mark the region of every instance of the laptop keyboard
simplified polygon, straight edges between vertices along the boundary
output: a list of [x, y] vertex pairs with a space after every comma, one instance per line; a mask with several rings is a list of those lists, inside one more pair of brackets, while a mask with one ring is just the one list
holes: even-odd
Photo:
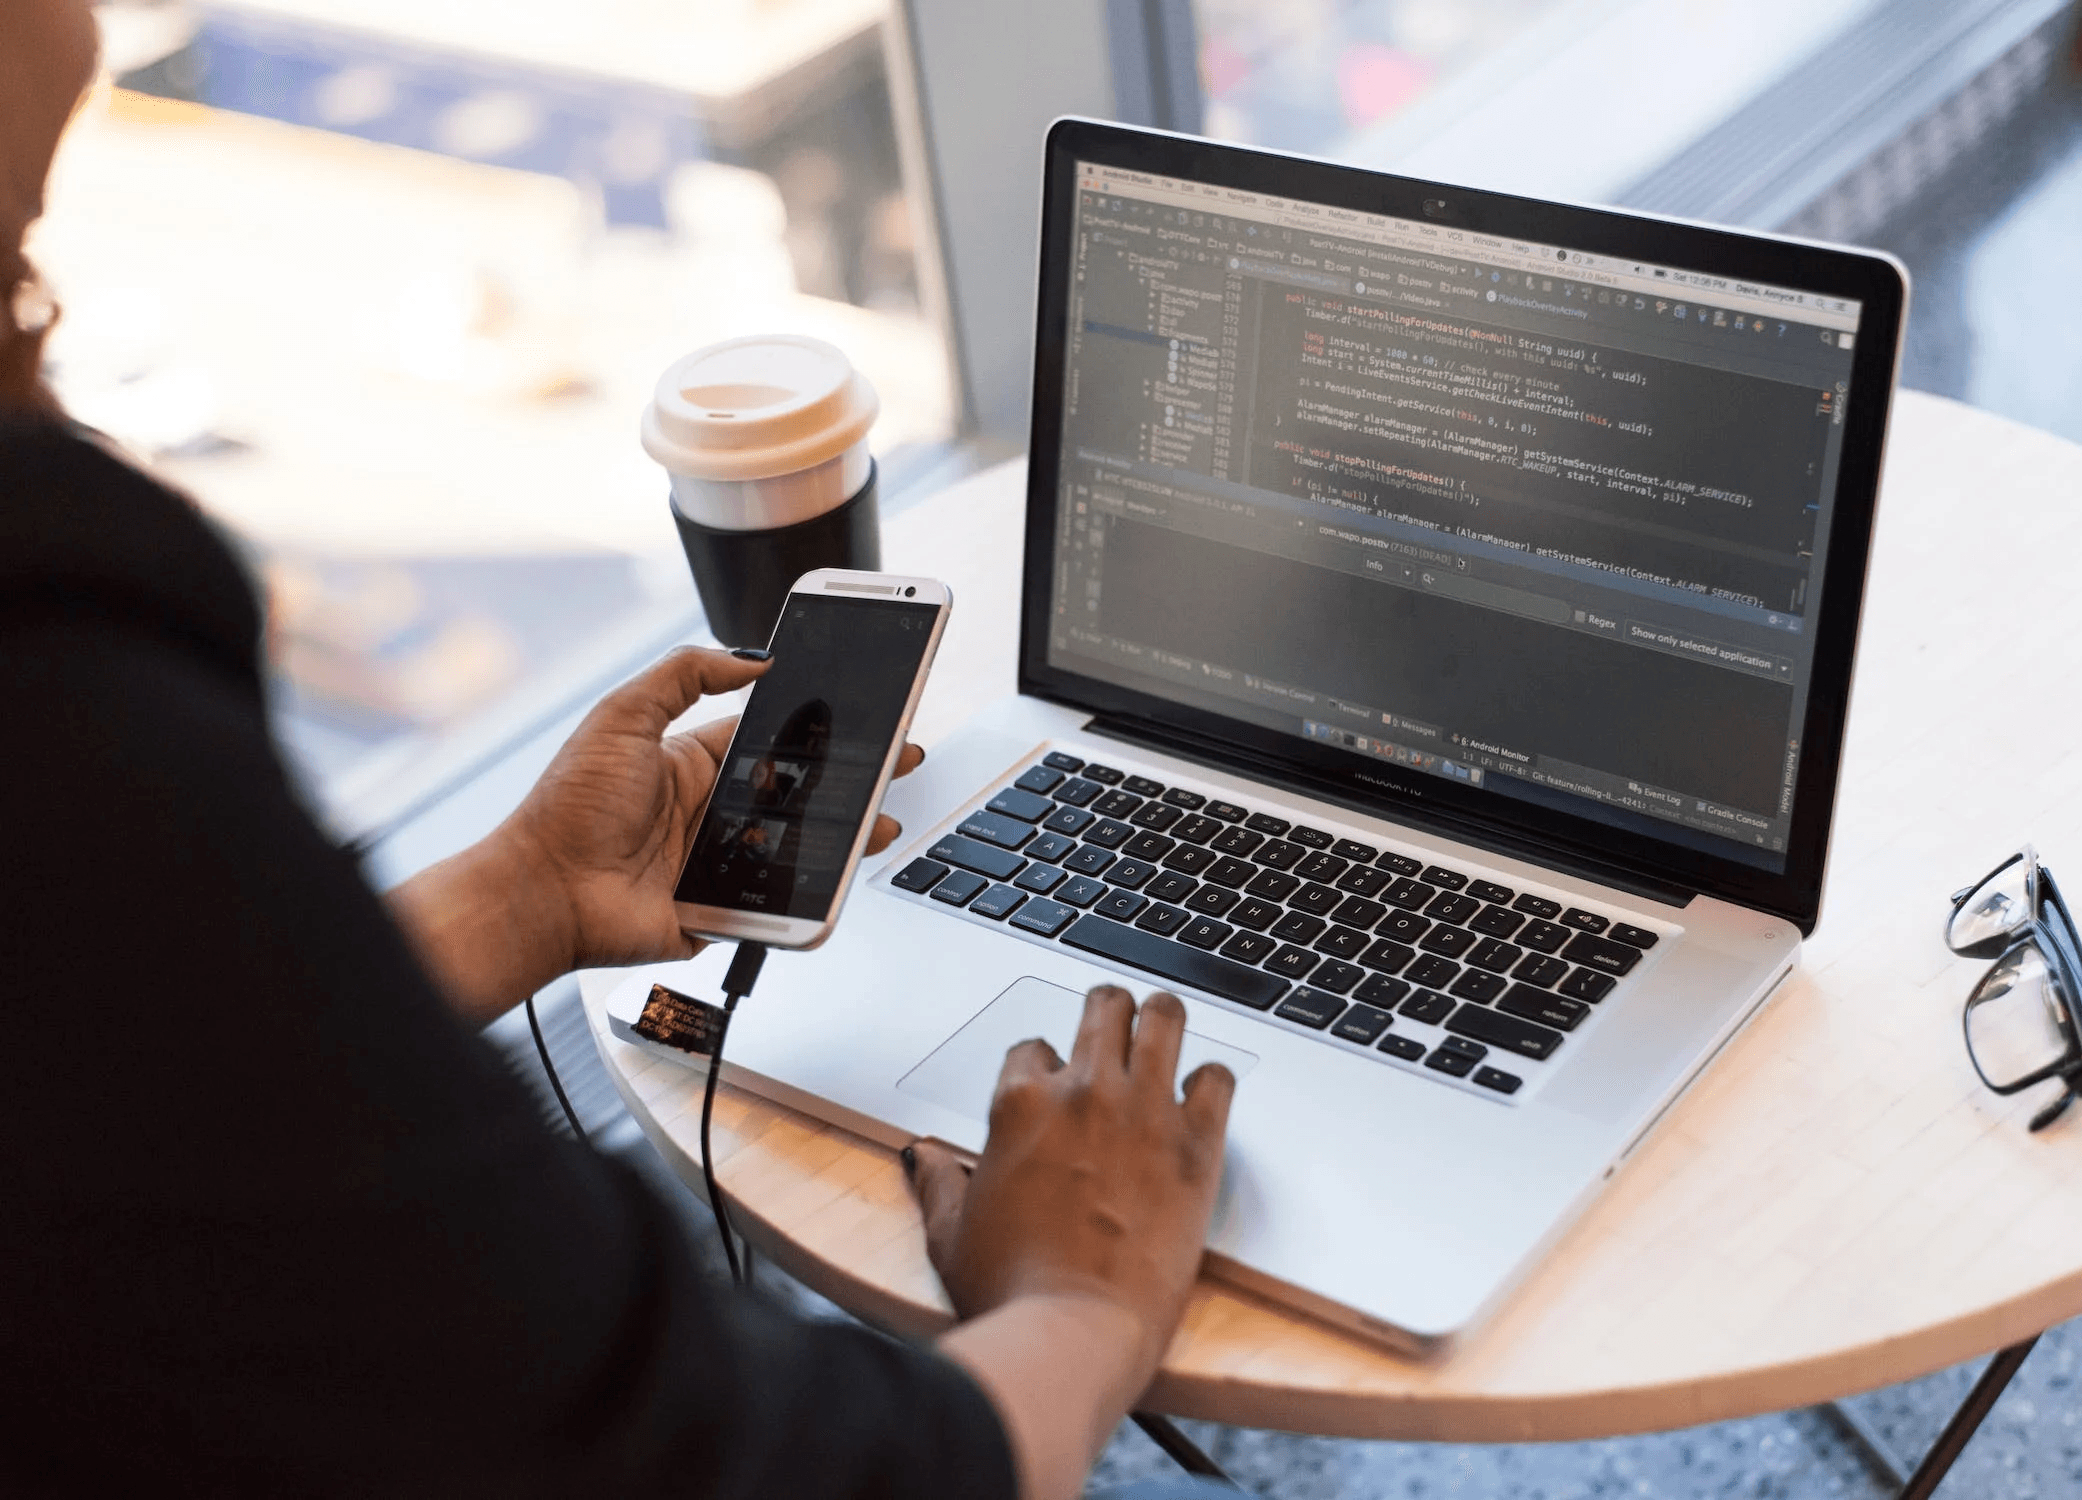
[[1533, 1064], [1550, 1059], [1657, 942], [1659, 934], [1596, 912], [1108, 766], [1055, 751], [1030, 767], [889, 879], [894, 888], [1169, 982], [1270, 1014], [1337, 1040], [1504, 1095], [1517, 1093]]

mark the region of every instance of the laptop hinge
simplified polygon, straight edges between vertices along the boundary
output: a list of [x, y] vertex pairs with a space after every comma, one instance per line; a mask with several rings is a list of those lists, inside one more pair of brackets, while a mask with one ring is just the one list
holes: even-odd
[[1143, 720], [1117, 716], [1095, 716], [1084, 727], [1088, 733], [1154, 749], [1214, 769], [1241, 773], [1294, 789], [1361, 814], [1411, 824], [1497, 854], [1526, 859], [1545, 867], [1672, 907], [1684, 908], [1698, 895], [1694, 890], [1614, 867], [1569, 848], [1534, 838], [1514, 836], [1438, 809], [1357, 794], [1342, 783], [1288, 763], [1232, 746], [1210, 746], [1205, 739]]

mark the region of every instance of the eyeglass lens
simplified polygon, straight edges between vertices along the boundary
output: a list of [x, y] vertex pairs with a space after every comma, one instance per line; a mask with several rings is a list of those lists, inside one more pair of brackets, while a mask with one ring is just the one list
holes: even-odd
[[1968, 894], [1949, 920], [1946, 936], [1947, 944], [1958, 951], [2022, 930], [2033, 918], [2031, 886], [2036, 867], [2036, 856], [2028, 851], [1996, 871]]
[[2057, 987], [2059, 982], [2035, 941], [2016, 945], [1997, 960], [1966, 1003], [1966, 1041], [1976, 1067], [1991, 1088], [2005, 1089], [2070, 1059], [2074, 1045], [2068, 1010]]

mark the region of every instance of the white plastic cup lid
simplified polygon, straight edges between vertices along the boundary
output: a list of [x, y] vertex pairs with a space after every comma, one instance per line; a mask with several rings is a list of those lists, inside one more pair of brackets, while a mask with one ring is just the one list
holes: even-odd
[[876, 393], [839, 349], [818, 339], [794, 335], [759, 335], [718, 342], [684, 356], [663, 373], [641, 423], [642, 444], [651, 457], [673, 473], [704, 480], [745, 482], [793, 473], [833, 460], [864, 440], [880, 409]]

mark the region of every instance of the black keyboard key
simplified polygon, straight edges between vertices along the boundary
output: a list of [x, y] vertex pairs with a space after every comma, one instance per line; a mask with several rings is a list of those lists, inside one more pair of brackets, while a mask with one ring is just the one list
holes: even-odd
[[1375, 929], [1376, 935], [1404, 943], [1415, 944], [1432, 926], [1429, 920], [1412, 912], [1398, 911], [1389, 914]]
[[1457, 891], [1468, 885], [1468, 876], [1434, 865], [1424, 868], [1420, 878], [1429, 884], [1448, 890]]
[[1171, 871], [1166, 871], [1157, 875], [1144, 888], [1144, 892], [1156, 901], [1181, 904], [1198, 889], [1198, 883], [1188, 876]]
[[1157, 831], [1167, 830], [1179, 821], [1184, 815], [1177, 807], [1160, 802], [1151, 802], [1146, 804], [1128, 820], [1137, 826]]
[[1257, 897], [1246, 897], [1228, 913], [1229, 919], [1236, 925], [1254, 932], [1262, 932], [1283, 915], [1283, 909], [1278, 905]]
[[1160, 795], [1166, 790], [1164, 784], [1147, 777], [1139, 775], [1128, 775], [1122, 784], [1124, 790], [1141, 797], [1155, 797]]
[[1138, 889], [1157, 873], [1156, 867], [1144, 861], [1129, 859], [1121, 859], [1104, 872], [1103, 878], [1107, 884], [1127, 889]]
[[1165, 802], [1189, 812], [1196, 811], [1205, 805], [1207, 799], [1202, 794], [1185, 789], [1173, 787], [1162, 794]]
[[1644, 950], [1652, 948], [1659, 939], [1659, 934], [1649, 930], [1623, 923], [1617, 923], [1612, 927], [1607, 935], [1613, 940]]
[[919, 857], [910, 862], [906, 867], [892, 878], [892, 884], [901, 889], [915, 893], [922, 893], [928, 890], [950, 871], [948, 866], [927, 858]]
[[1051, 892], [1068, 877], [1064, 870], [1050, 864], [1036, 863], [1030, 865], [1015, 878], [1013, 884], [1022, 889], [1033, 893], [1045, 895]]
[[1459, 974], [1461, 966], [1445, 958], [1434, 955], [1419, 955], [1404, 972], [1404, 976], [1414, 984], [1435, 988], [1443, 988]]
[[1307, 851], [1300, 845], [1284, 840], [1274, 839], [1262, 846], [1252, 857], [1259, 865], [1283, 871], [1289, 869], [1305, 857]]
[[1573, 1030], [1590, 1012], [1588, 1006], [1582, 1002], [1523, 985], [1512, 985], [1497, 1003], [1498, 1010], [1565, 1031]]
[[1426, 1050], [1423, 1044], [1412, 1038], [1391, 1033], [1380, 1041], [1376, 1050], [1405, 1061], [1414, 1062], [1422, 1058]]
[[1293, 872], [1306, 881], [1329, 883], [1345, 872], [1349, 865], [1347, 861], [1326, 852], [1317, 852], [1309, 855], [1293, 867]]
[[1044, 758], [1044, 764], [1067, 773], [1075, 773], [1084, 769], [1084, 763], [1076, 757], [1064, 752], [1049, 752]]
[[1332, 845], [1331, 852], [1344, 859], [1363, 865], [1371, 863], [1379, 851], [1372, 846], [1350, 839], [1339, 839]]
[[[1434, 1050], [1424, 1063], [1425, 1068], [1456, 1078], [1467, 1076], [1478, 1063], [1480, 1057], [1470, 1056], [1450, 1046], [1456, 1038], [1448, 1038], [1447, 1042]], [[1480, 1055], [1486, 1055], [1485, 1048]]]
[[1235, 804], [1224, 801], [1210, 801], [1204, 809], [1207, 815], [1229, 823], [1238, 823], [1247, 816], [1247, 810]]
[[1527, 921], [1526, 917], [1505, 907], [1492, 905], [1485, 908], [1469, 920], [1467, 925], [1480, 933], [1500, 938], [1508, 938]]
[[1088, 915], [1073, 925], [1062, 937], [1064, 944], [1147, 972], [1180, 985], [1263, 1010], [1272, 1006], [1287, 990], [1286, 982], [1268, 973], [1227, 961], [1175, 941]]
[[936, 842], [928, 852], [930, 858], [996, 880], [1008, 880], [1023, 868], [1026, 861], [1016, 854], [958, 835], [949, 835]]
[[1319, 957], [1306, 949], [1290, 944], [1280, 946], [1271, 957], [1264, 961], [1264, 968], [1289, 980], [1301, 980], [1320, 962]]
[[1231, 827], [1212, 840], [1210, 847], [1222, 853], [1246, 858], [1265, 841], [1265, 835], [1240, 827]]
[[1446, 1023], [1449, 1030], [1530, 1058], [1546, 1059], [1563, 1040], [1562, 1032], [1479, 1005], [1463, 1004]]
[[1470, 965], [1497, 973], [1508, 971], [1524, 954], [1524, 950], [1497, 939], [1487, 939], [1477, 944], [1467, 955], [1467, 961]]
[[1413, 1020], [1428, 1024], [1438, 1024], [1452, 1013], [1454, 1003], [1443, 995], [1428, 989], [1418, 989], [1399, 1008], [1399, 1013]]
[[1132, 921], [1148, 904], [1148, 898], [1133, 890], [1113, 889], [1090, 909], [1098, 914], [1122, 922]]
[[1156, 833], [1144, 832], [1133, 835], [1123, 846], [1120, 852], [1129, 857], [1155, 862], [1159, 860], [1175, 846], [1174, 841]]
[[1518, 944], [1542, 953], [1555, 953], [1573, 936], [1570, 930], [1544, 920], [1534, 920], [1526, 925], [1515, 937]]
[[1078, 915], [1075, 909], [1056, 901], [1037, 896], [1028, 900], [1011, 919], [1009, 925], [1047, 937], [1054, 937]]
[[1045, 796], [1051, 793], [1067, 779], [1063, 770], [1042, 764], [1030, 768], [1015, 781], [1014, 786], [1020, 790]]
[[1280, 945], [1272, 939], [1260, 933], [1244, 931], [1233, 934], [1219, 951], [1223, 955], [1244, 963], [1255, 964], [1277, 951]]
[[1370, 929], [1388, 915], [1388, 909], [1379, 903], [1351, 896], [1339, 904], [1331, 915], [1333, 920], [1342, 925], [1365, 929]]
[[1107, 849], [1118, 849], [1133, 834], [1133, 830], [1126, 824], [1110, 818], [1102, 818], [1085, 830], [1083, 837], [1086, 842]]
[[1393, 1024], [1390, 1013], [1370, 1005], [1352, 1004], [1331, 1029], [1332, 1034], [1342, 1039], [1370, 1046]]
[[1253, 831], [1276, 838], [1285, 835], [1291, 826], [1287, 821], [1268, 814], [1260, 813], [1249, 816], [1245, 826]]
[[1260, 872], [1252, 865], [1240, 859], [1230, 856], [1221, 858], [1205, 870], [1204, 878], [1211, 883], [1238, 889]]
[[1442, 893], [1423, 909], [1426, 915], [1440, 921], [1455, 924], [1462, 924], [1479, 911], [1481, 903], [1468, 896], [1451, 893]]
[[1600, 915], [1577, 908], [1569, 908], [1563, 912], [1560, 922], [1564, 925], [1580, 931], [1595, 934], [1603, 933], [1610, 924], [1609, 919]]
[[1502, 904], [1510, 902], [1515, 894], [1512, 889], [1487, 880], [1477, 880], [1471, 881], [1466, 893], [1484, 902]]
[[1316, 988], [1337, 994], [1343, 994], [1349, 991], [1367, 975], [1364, 970], [1350, 963], [1337, 959], [1331, 959], [1320, 965], [1311, 976], [1311, 984]]
[[1212, 866], [1218, 858], [1212, 851], [1204, 847], [1188, 844], [1175, 846], [1162, 860], [1166, 868], [1192, 875], [1197, 875]]
[[1308, 944], [1329, 925], [1321, 918], [1302, 912], [1289, 911], [1271, 928], [1271, 935], [1285, 942]]
[[1307, 986], [1296, 990], [1275, 1010], [1274, 1015], [1316, 1029], [1324, 1029], [1344, 1011], [1345, 1001]]
[[1185, 913], [1174, 907], [1153, 902], [1135, 922], [1137, 928], [1168, 936], [1174, 934], [1187, 925], [1189, 919]]
[[942, 879], [931, 891], [929, 899], [941, 901], [954, 906], [962, 906], [989, 886], [989, 882], [980, 876], [966, 871], [955, 871]]
[[1454, 958], [1459, 957], [1481, 940], [1466, 929], [1436, 924], [1417, 945], [1424, 951]]
[[1304, 825], [1297, 825], [1290, 829], [1285, 836], [1289, 840], [1311, 849], [1320, 850], [1328, 849], [1335, 841], [1334, 837], [1326, 832]]
[[1551, 987], [1568, 972], [1569, 965], [1559, 959], [1541, 954], [1529, 954], [1513, 971], [1513, 977], [1523, 982], [1543, 987]]
[[1369, 947], [1371, 940], [1366, 933], [1347, 927], [1333, 926], [1311, 945], [1318, 951], [1340, 960], [1350, 960], [1356, 958]]
[[1190, 919], [1178, 934], [1179, 939], [1197, 948], [1211, 951], [1221, 946], [1235, 931], [1226, 924], [1212, 918], [1203, 916]]
[[1361, 897], [1373, 897], [1391, 880], [1387, 871], [1365, 866], [1354, 866], [1335, 882], [1338, 889]]
[[1476, 1068], [1472, 1078], [1476, 1084], [1506, 1095], [1514, 1094], [1521, 1086], [1522, 1080], [1514, 1075], [1486, 1065]]
[[1104, 817], [1113, 818], [1127, 818], [1143, 805], [1143, 799], [1120, 789], [1115, 789], [1102, 795], [1091, 804], [1093, 811]]
[[1118, 786], [1124, 778], [1124, 773], [1114, 768], [1096, 763], [1089, 763], [1081, 768], [1081, 773], [1086, 779], [1108, 786]]
[[1259, 870], [1244, 888], [1248, 893], [1272, 901], [1282, 901], [1302, 884], [1296, 876], [1275, 870]]
[[1386, 1009], [1392, 1008], [1411, 992], [1411, 987], [1407, 982], [1389, 977], [1383, 974], [1371, 974], [1356, 989], [1356, 999]]
[[1560, 903], [1531, 893], [1522, 893], [1512, 903], [1513, 909], [1542, 920], [1551, 920], [1558, 915], [1562, 909]]
[[1449, 987], [1450, 993], [1462, 998], [1485, 1003], [1493, 1001], [1507, 990], [1510, 982], [1501, 975], [1476, 969], [1470, 969], [1463, 972]]
[[1387, 975], [1398, 972], [1416, 956], [1414, 950], [1406, 945], [1390, 940], [1382, 939], [1375, 942], [1359, 956], [1358, 962]]
[[1095, 815], [1086, 810], [1072, 806], [1061, 806], [1041, 824], [1045, 830], [1075, 837], [1095, 821]]
[[1011, 850], [1016, 850], [1035, 835], [1035, 829], [1028, 823], [993, 812], [979, 811], [973, 813], [959, 825], [957, 833]]
[[1375, 862], [1377, 867], [1390, 872], [1394, 875], [1407, 878], [1419, 876], [1423, 868], [1423, 863], [1413, 858], [1390, 851], [1384, 851]]
[[1071, 878], [1051, 893], [1056, 900], [1080, 909], [1088, 908], [1097, 900], [1108, 892], [1109, 888], [1100, 881], [1087, 876], [1078, 875]]
[[1204, 884], [1184, 903], [1192, 911], [1216, 917], [1222, 916], [1241, 899], [1238, 893], [1216, 885]]
[[1562, 995], [1593, 1003], [1601, 1000], [1616, 985], [1616, 980], [1609, 975], [1584, 968], [1577, 968], [1557, 988]]
[[1310, 884], [1291, 894], [1287, 899], [1289, 905], [1316, 915], [1326, 915], [1341, 903], [1340, 894], [1330, 887], [1318, 884]]
[[1047, 863], [1056, 863], [1078, 846], [1075, 839], [1059, 833], [1043, 833], [1027, 845], [1021, 852], [1029, 859]]
[[1170, 831], [1178, 839], [1191, 844], [1205, 844], [1223, 830], [1225, 825], [1198, 812], [1186, 817]]
[[994, 919], [1002, 919], [1018, 909], [1027, 899], [1026, 894], [1008, 885], [993, 885], [983, 894], [971, 902], [968, 909]]
[[1014, 786], [1001, 791], [985, 805], [988, 811], [1030, 823], [1037, 823], [1051, 812], [1055, 805], [1046, 797]]
[[1603, 973], [1621, 976], [1631, 971], [1642, 957], [1640, 949], [1605, 938], [1583, 933], [1573, 938], [1562, 951], [1561, 957]]
[[1381, 893], [1381, 898], [1390, 904], [1410, 910], [1417, 910], [1429, 903], [1439, 892], [1435, 888], [1406, 877], [1396, 881]]
[[1055, 801], [1082, 808], [1104, 791], [1097, 783], [1081, 778], [1073, 778], [1057, 788], [1054, 793]]
[[1109, 851], [1094, 845], [1083, 845], [1063, 860], [1064, 867], [1074, 873], [1089, 875], [1098, 875], [1116, 862], [1117, 856]]

